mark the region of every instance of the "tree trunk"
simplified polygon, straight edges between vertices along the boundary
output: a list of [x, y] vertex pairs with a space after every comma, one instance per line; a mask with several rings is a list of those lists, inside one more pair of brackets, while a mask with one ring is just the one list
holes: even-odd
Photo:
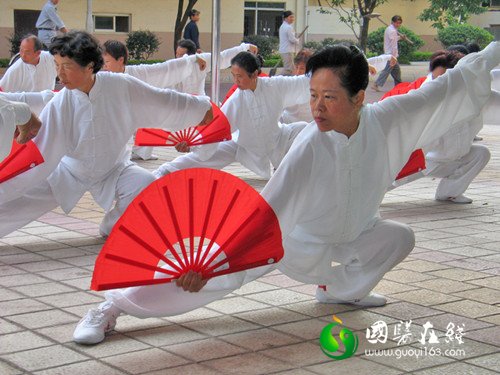
[[364, 17], [362, 24], [361, 23], [360, 28], [359, 41], [361, 50], [366, 54], [367, 41], [369, 28], [369, 19], [365, 18]]
[[197, 0], [189, 0], [185, 11], [183, 11], [184, 5], [184, 0], [179, 0], [178, 5], [178, 9], [177, 14], [174, 31], [174, 39], [173, 43], [174, 55], [176, 49], [178, 40], [182, 39], [182, 33], [185, 26], [189, 18], [189, 14], [192, 9], [197, 2]]

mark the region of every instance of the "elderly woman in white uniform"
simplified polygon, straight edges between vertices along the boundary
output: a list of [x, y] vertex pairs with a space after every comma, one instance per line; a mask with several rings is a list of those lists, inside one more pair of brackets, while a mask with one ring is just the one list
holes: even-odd
[[133, 198], [155, 178], [151, 173], [129, 161], [126, 144], [135, 130], [140, 126], [159, 127], [177, 130], [211, 120], [212, 114], [210, 102], [206, 99], [154, 88], [132, 77], [105, 72], [96, 74], [103, 64], [102, 52], [97, 41], [90, 35], [84, 32], [71, 32], [54, 39], [49, 50], [55, 57], [59, 77], [65, 88], [55, 95], [43, 110], [40, 116], [43, 125], [34, 140], [45, 161], [38, 166], [0, 185], [0, 238], [36, 219], [43, 214], [59, 206], [67, 213], [74, 207], [85, 192], [89, 191], [99, 205], [107, 211], [100, 228], [102, 234], [107, 235]]
[[454, 69], [419, 90], [370, 105], [362, 105], [368, 82], [368, 64], [362, 53], [355, 47], [335, 46], [313, 55], [306, 68], [311, 75], [310, 102], [314, 120], [299, 135], [278, 169], [261, 193], [276, 212], [281, 225], [285, 256], [276, 266], [267, 266], [210, 279], [208, 283], [201, 279], [201, 275], [193, 272], [184, 275], [175, 283], [114, 290], [106, 293], [106, 300], [96, 309], [90, 310], [77, 326], [73, 336], [76, 342], [90, 344], [102, 341], [107, 331], [112, 330], [120, 313], [125, 313], [142, 318], [175, 315], [206, 305], [276, 267], [285, 274], [299, 281], [327, 286], [317, 289], [316, 300], [326, 303], [349, 303], [362, 306], [380, 306], [386, 303], [386, 298], [371, 292], [383, 275], [406, 257], [414, 247], [414, 234], [407, 225], [381, 219], [378, 210], [388, 185], [399, 172], [413, 150], [444, 133], [455, 124], [477, 115], [488, 98], [490, 90], [490, 70], [500, 62], [500, 43], [493, 43], [482, 52], [468, 56]]
[[152, 173], [158, 178], [170, 172], [187, 168], [202, 167], [221, 169], [235, 161], [237, 161], [263, 178], [269, 178], [271, 174], [270, 164], [277, 167], [296, 136], [306, 123], [292, 127], [282, 126], [278, 121], [284, 108], [293, 104], [307, 102], [309, 97], [309, 78], [305, 76], [289, 77], [280, 76], [272, 77], [258, 77], [260, 66], [258, 59], [251, 52], [240, 52], [231, 60], [231, 72], [234, 80], [238, 87], [234, 94], [224, 103], [220, 110], [227, 116], [233, 135], [233, 139], [206, 148], [211, 152], [194, 152], [184, 155], [164, 164]]

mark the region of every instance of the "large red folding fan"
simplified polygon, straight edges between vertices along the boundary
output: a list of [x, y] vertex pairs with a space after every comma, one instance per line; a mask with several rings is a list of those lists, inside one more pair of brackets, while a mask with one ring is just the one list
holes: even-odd
[[13, 140], [12, 148], [10, 153], [4, 160], [0, 162], [0, 183], [8, 180], [34, 167], [39, 164], [43, 163], [44, 160], [36, 145], [31, 140], [25, 144], [20, 144]]
[[187, 169], [170, 174], [154, 182], [138, 195], [115, 225], [96, 261], [91, 286], [92, 290], [100, 290], [170, 282], [190, 270], [201, 272], [204, 279], [277, 262], [283, 257], [283, 251], [280, 227], [275, 213], [265, 200], [250, 186], [238, 178], [225, 172], [209, 169]]
[[231, 128], [228, 120], [224, 113], [212, 102], [213, 114], [213, 120], [207, 126], [196, 126], [174, 132], [169, 132], [163, 129], [151, 128], [141, 128], [136, 132], [135, 143], [136, 146], [174, 146], [181, 142], [185, 141], [190, 146], [226, 141], [231, 139]]

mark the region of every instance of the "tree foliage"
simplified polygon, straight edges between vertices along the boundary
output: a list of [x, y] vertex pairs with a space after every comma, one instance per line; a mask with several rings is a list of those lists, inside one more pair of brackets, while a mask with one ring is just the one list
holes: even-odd
[[147, 60], [151, 55], [159, 50], [160, 41], [156, 35], [152, 32], [148, 30], [137, 30], [129, 33], [126, 41], [126, 45], [130, 55], [133, 59], [142, 60]]
[[366, 44], [368, 36], [368, 31], [370, 19], [370, 15], [374, 13], [375, 8], [380, 5], [387, 2], [387, 0], [317, 0], [318, 4], [320, 7], [319, 11], [322, 13], [335, 13], [339, 16], [339, 20], [351, 29], [359, 43], [360, 48], [364, 51], [366, 50]]
[[184, 8], [184, 0], [178, 0], [178, 7], [175, 25], [174, 32], [174, 40], [173, 45], [174, 53], [177, 46], [177, 42], [182, 38], [182, 32], [189, 18], [189, 15], [194, 6], [197, 2], [197, 0], [188, 0], [185, 10]]
[[[398, 30], [402, 33], [406, 35], [407, 38], [411, 40], [414, 44], [411, 44], [401, 40], [398, 43], [398, 50], [399, 54], [398, 61], [401, 63], [409, 63], [411, 54], [425, 44], [422, 38], [421, 38], [408, 28], [401, 26]], [[384, 34], [386, 28], [382, 27], [369, 34], [367, 44], [369, 50], [373, 52], [377, 55], [384, 54]]]
[[422, 12], [418, 17], [419, 20], [424, 21], [431, 21], [434, 28], [441, 29], [449, 25], [466, 23], [472, 14], [479, 14], [485, 12], [486, 8], [482, 6], [482, 0], [462, 0], [458, 1], [454, 0], [428, 0], [429, 7], [422, 11]]
[[450, 45], [461, 44], [471, 42], [475, 42], [479, 44], [481, 48], [486, 47], [494, 38], [492, 34], [485, 30], [479, 27], [468, 24], [457, 24], [445, 28], [439, 29], [437, 35], [438, 39], [445, 48], [449, 47]]

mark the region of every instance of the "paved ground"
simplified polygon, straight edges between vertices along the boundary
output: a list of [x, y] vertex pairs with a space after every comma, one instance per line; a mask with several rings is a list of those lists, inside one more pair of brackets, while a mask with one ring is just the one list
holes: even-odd
[[[103, 212], [87, 194], [69, 216], [55, 210], [20, 230], [0, 240], [0, 374], [226, 374], [331, 374], [337, 371], [347, 374], [495, 374], [500, 367], [500, 128], [486, 126], [481, 133], [492, 152], [491, 162], [471, 186], [467, 195], [475, 200], [472, 205], [457, 205], [435, 202], [433, 196], [438, 181], [424, 179], [388, 193], [381, 207], [382, 216], [410, 224], [416, 233], [417, 245], [408, 258], [385, 276], [375, 290], [389, 297], [389, 304], [380, 308], [360, 309], [345, 305], [324, 305], [316, 303], [313, 296], [315, 287], [296, 282], [276, 272], [249, 284], [223, 300], [188, 314], [172, 318], [142, 320], [122, 316], [115, 332], [98, 346], [79, 346], [70, 341], [74, 327], [84, 312], [102, 300], [102, 294], [88, 291], [95, 258], [103, 243], [97, 231]], [[322, 329], [331, 322], [333, 313], [359, 338], [359, 348], [353, 357], [340, 361], [331, 360], [320, 350], [319, 339]], [[260, 190], [265, 182], [235, 163], [227, 169]], [[371, 344], [367, 338], [377, 340], [377, 335], [366, 336], [367, 328], [371, 334], [376, 323], [388, 326], [388, 341]], [[412, 79], [422, 74], [426, 66], [403, 68], [405, 78]], [[408, 339], [398, 343], [398, 336], [405, 333], [405, 323], [411, 320]], [[157, 149], [162, 159], [170, 159], [175, 155], [172, 151]], [[419, 342], [427, 322], [434, 326], [426, 332], [424, 345]], [[144, 167], [152, 169], [160, 162], [141, 162]], [[431, 332], [435, 333], [440, 343], [430, 344]], [[368, 100], [376, 100], [380, 94], [369, 91]]]

